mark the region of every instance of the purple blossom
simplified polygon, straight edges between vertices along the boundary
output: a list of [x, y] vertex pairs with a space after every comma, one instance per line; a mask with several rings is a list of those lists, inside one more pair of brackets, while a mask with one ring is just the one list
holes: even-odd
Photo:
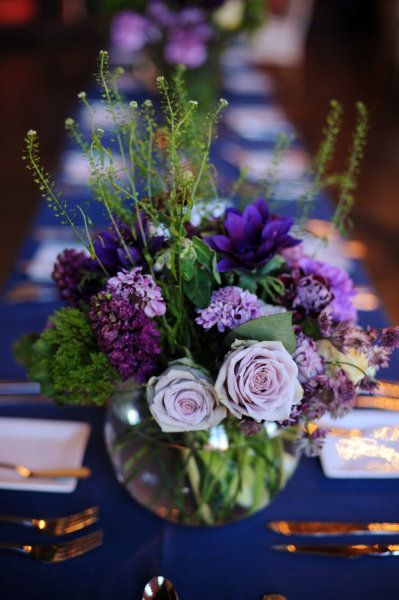
[[328, 429], [319, 427], [311, 432], [305, 431], [300, 439], [296, 443], [296, 447], [298, 451], [303, 452], [306, 456], [311, 457], [315, 457], [319, 455], [324, 444], [325, 439], [328, 433]]
[[203, 309], [196, 309], [200, 316], [196, 318], [196, 323], [202, 326], [206, 330], [210, 330], [215, 324], [219, 332], [223, 332], [227, 329], [233, 329], [238, 326], [261, 315], [260, 306], [257, 296], [236, 286], [228, 286], [213, 292], [209, 306]]
[[328, 284], [333, 297], [329, 309], [334, 320], [340, 322], [354, 322], [356, 319], [356, 310], [352, 303], [352, 299], [356, 293], [351, 279], [347, 273], [343, 269], [309, 258], [305, 258], [300, 261], [300, 266], [305, 275], [314, 275], [322, 277]]
[[189, 29], [174, 29], [170, 34], [164, 49], [165, 58], [167, 62], [173, 65], [177, 65], [182, 64], [189, 68], [198, 68], [206, 61], [207, 55], [207, 49], [203, 40]]
[[329, 305], [333, 298], [333, 296], [326, 281], [322, 277], [315, 275], [308, 275], [300, 279], [297, 285], [295, 298], [294, 298], [292, 306], [295, 308], [302, 308], [308, 314], [319, 314]]
[[330, 382], [331, 389], [333, 393], [331, 400], [328, 405], [328, 409], [333, 418], [338, 418], [343, 416], [353, 408], [353, 402], [356, 395], [356, 387], [346, 371], [340, 368], [334, 375]]
[[161, 350], [159, 343], [159, 333], [153, 320], [146, 316], [143, 310], [126, 299], [113, 297], [109, 292], [101, 292], [92, 298], [88, 317], [96, 336], [99, 347], [108, 357], [109, 362], [119, 373], [123, 381], [132, 377], [139, 383], [144, 383], [156, 371], [157, 356]]
[[399, 347], [399, 327], [398, 326], [394, 327], [390, 327], [383, 329], [382, 334], [380, 340], [380, 344], [385, 347], [393, 350]]
[[357, 389], [365, 393], [374, 393], [379, 387], [379, 382], [367, 376], [364, 376], [357, 384]]
[[165, 314], [166, 310], [166, 306], [159, 287], [150, 274], [142, 275], [142, 267], [136, 267], [129, 271], [124, 270], [108, 280], [107, 285], [107, 290], [113, 297], [123, 299], [137, 305], [147, 316], [151, 318]]
[[99, 291], [101, 283], [101, 276], [94, 261], [85, 252], [72, 249], [65, 249], [57, 258], [53, 270], [52, 277], [59, 291], [61, 298], [67, 302], [70, 306], [78, 306], [81, 301], [88, 302], [91, 296]]
[[306, 336], [296, 327], [296, 338], [297, 342], [296, 349], [292, 356], [298, 367], [298, 378], [301, 383], [305, 383], [310, 380], [323, 373], [324, 367], [323, 360], [317, 350], [317, 346], [314, 340]]
[[137, 221], [133, 230], [127, 225], [121, 222], [117, 223], [119, 235], [115, 228], [108, 230], [98, 234], [94, 242], [94, 246], [96, 255], [101, 263], [111, 276], [124, 269], [130, 269], [134, 266], [146, 266], [144, 255], [145, 248], [152, 257], [158, 252], [164, 241], [163, 235], [150, 236], [148, 222], [144, 213], [140, 213], [141, 225]]
[[157, 38], [159, 34], [151, 21], [145, 17], [133, 11], [126, 10], [120, 12], [114, 17], [111, 30], [111, 42], [117, 47], [129, 52], [141, 50], [147, 43]]
[[256, 421], [246, 418], [248, 419], [243, 419], [240, 423], [240, 431], [243, 435], [250, 436], [255, 435], [261, 431], [262, 430], [264, 426], [262, 423], [257, 423]]
[[249, 271], [263, 266], [274, 256], [285, 248], [297, 245], [301, 242], [288, 234], [293, 223], [293, 219], [270, 214], [266, 203], [263, 199], [259, 199], [246, 207], [242, 214], [233, 208], [226, 209], [224, 222], [225, 234], [208, 237], [206, 241], [217, 253], [223, 257], [218, 264], [218, 271], [223, 272], [228, 272], [235, 269]]

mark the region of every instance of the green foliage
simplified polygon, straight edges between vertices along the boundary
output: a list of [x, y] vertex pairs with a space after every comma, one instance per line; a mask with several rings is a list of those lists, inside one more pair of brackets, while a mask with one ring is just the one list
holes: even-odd
[[[114, 370], [110, 365], [106, 356], [98, 349], [93, 332], [85, 314], [76, 308], [63, 308], [53, 314], [50, 320], [50, 327], [42, 333], [31, 347], [31, 357], [27, 364], [29, 377], [33, 380], [39, 382], [43, 393], [59, 404], [69, 403], [78, 404], [104, 404], [112, 394], [118, 377]], [[21, 346], [17, 351], [17, 355], [21, 358]], [[22, 348], [26, 346], [24, 341]]]
[[225, 337], [224, 346], [231, 346], [235, 339], [242, 340], [273, 341], [281, 341], [289, 353], [294, 353], [296, 345], [296, 340], [292, 324], [292, 314], [288, 312], [262, 317], [250, 321], [240, 326], [233, 330]]
[[347, 229], [349, 216], [354, 203], [354, 192], [357, 186], [357, 178], [364, 153], [369, 125], [369, 113], [366, 107], [361, 101], [356, 104], [356, 112], [357, 114], [351, 149], [346, 170], [338, 182], [339, 196], [339, 200], [332, 223], [344, 234]]
[[32, 352], [34, 345], [37, 341], [40, 334], [30, 333], [23, 336], [13, 344], [13, 353], [14, 357], [18, 363], [22, 365], [25, 369], [29, 370], [31, 365], [32, 357]]

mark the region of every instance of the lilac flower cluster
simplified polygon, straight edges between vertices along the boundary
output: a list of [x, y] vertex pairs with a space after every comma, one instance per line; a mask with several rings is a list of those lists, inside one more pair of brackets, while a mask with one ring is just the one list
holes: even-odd
[[226, 209], [224, 224], [225, 234], [208, 237], [206, 241], [222, 258], [218, 264], [218, 271], [223, 272], [229, 272], [235, 270], [251, 271], [263, 266], [285, 248], [292, 247], [301, 242], [288, 234], [294, 222], [289, 218], [271, 215], [266, 202], [262, 198], [257, 201], [247, 206], [242, 214], [234, 208]]
[[107, 285], [107, 290], [113, 297], [125, 300], [137, 305], [147, 316], [151, 318], [165, 314], [166, 310], [166, 306], [159, 287], [155, 283], [151, 275], [142, 275], [142, 267], [136, 267], [129, 271], [124, 270], [108, 280]]
[[260, 305], [257, 296], [236, 286], [228, 286], [213, 292], [209, 306], [203, 309], [196, 309], [200, 316], [196, 318], [196, 323], [200, 325], [207, 331], [216, 325], [219, 332], [232, 329], [240, 325], [261, 315]]
[[128, 10], [121, 12], [114, 18], [111, 36], [112, 42], [118, 47], [128, 51], [137, 51], [152, 43], [164, 40], [164, 46], [163, 50], [165, 59], [169, 64], [174, 65], [182, 64], [189, 68], [198, 68], [207, 60], [207, 45], [213, 35], [213, 29], [210, 23], [206, 12], [199, 7], [191, 6], [176, 9], [172, 11], [165, 2], [158, 0], [153, 0], [147, 3], [146, 11], [144, 15]]
[[157, 355], [161, 352], [159, 341], [159, 333], [153, 320], [149, 318], [139, 306], [122, 297], [114, 296], [108, 292], [101, 292], [92, 298], [88, 317], [96, 336], [99, 347], [108, 357], [110, 363], [119, 373], [123, 381], [131, 377], [139, 383], [144, 383], [155, 372]]
[[298, 367], [298, 378], [301, 383], [306, 383], [324, 372], [324, 366], [322, 358], [318, 352], [316, 342], [311, 338], [303, 334], [299, 327], [295, 327], [297, 346], [292, 356]]
[[85, 252], [72, 249], [66, 249], [60, 254], [59, 254], [53, 268], [52, 277], [58, 289], [61, 298], [71, 306], [77, 307], [80, 302], [88, 302], [91, 296], [99, 290], [100, 282], [99, 273], [94, 262]]

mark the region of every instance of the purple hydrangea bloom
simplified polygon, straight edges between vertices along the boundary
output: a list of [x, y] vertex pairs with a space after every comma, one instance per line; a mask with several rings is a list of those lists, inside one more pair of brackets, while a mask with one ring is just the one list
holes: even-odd
[[298, 378], [301, 383], [305, 383], [323, 373], [324, 369], [323, 360], [317, 350], [317, 346], [314, 340], [303, 334], [297, 326], [296, 331], [296, 339], [297, 343], [296, 348], [292, 356], [298, 367]]
[[111, 31], [111, 42], [117, 47], [129, 52], [141, 50], [147, 43], [157, 38], [159, 34], [154, 26], [149, 19], [131, 10], [126, 10], [118, 13], [114, 18]]
[[59, 291], [61, 298], [67, 302], [70, 306], [78, 306], [81, 301], [88, 302], [91, 296], [100, 290], [101, 278], [95, 262], [85, 252], [72, 249], [65, 249], [57, 258], [53, 270], [52, 277]]
[[[124, 245], [115, 229], [105, 231], [97, 235], [94, 244], [96, 254], [104, 267], [110, 275], [115, 274], [123, 269], [130, 269], [134, 266], [145, 266], [146, 262], [144, 258], [145, 241], [147, 243], [147, 251], [153, 256], [158, 252], [164, 241], [163, 235], [150, 236], [148, 222], [144, 213], [141, 213], [141, 221], [142, 227], [136, 222], [133, 232], [126, 224], [119, 222], [118, 227], [120, 233], [124, 241]], [[145, 239], [143, 237], [143, 231]]]
[[142, 275], [142, 267], [136, 267], [129, 271], [124, 270], [108, 280], [107, 285], [107, 290], [114, 298], [121, 298], [137, 305], [147, 316], [151, 318], [165, 314], [166, 310], [166, 306], [159, 287], [155, 282], [152, 276], [148, 274]]
[[306, 275], [315, 275], [320, 276], [328, 282], [330, 290], [334, 297], [330, 305], [330, 310], [333, 320], [340, 322], [355, 322], [357, 314], [351, 299], [355, 296], [356, 292], [353, 285], [353, 282], [349, 276], [343, 269], [309, 258], [305, 258], [300, 261], [300, 266]]
[[261, 315], [260, 306], [257, 296], [236, 286], [228, 286], [213, 292], [209, 306], [203, 309], [196, 309], [200, 316], [196, 318], [196, 323], [200, 325], [207, 331], [215, 325], [219, 332], [223, 332], [227, 329], [233, 329], [238, 326]]
[[157, 355], [161, 352], [159, 342], [159, 333], [153, 320], [148, 317], [138, 306], [123, 298], [114, 297], [108, 292], [101, 292], [92, 298], [88, 317], [96, 336], [99, 347], [108, 357], [109, 362], [119, 373], [123, 381], [132, 377], [139, 383], [145, 383], [156, 370]]
[[263, 266], [274, 256], [285, 248], [294, 246], [302, 242], [289, 235], [289, 231], [293, 223], [293, 219], [274, 215], [270, 213], [266, 203], [263, 199], [259, 199], [246, 207], [242, 214], [232, 207], [226, 210], [224, 223], [225, 235], [217, 235], [209, 237], [206, 240], [210, 247], [223, 257], [218, 266], [219, 272], [228, 272], [235, 269], [249, 271]]

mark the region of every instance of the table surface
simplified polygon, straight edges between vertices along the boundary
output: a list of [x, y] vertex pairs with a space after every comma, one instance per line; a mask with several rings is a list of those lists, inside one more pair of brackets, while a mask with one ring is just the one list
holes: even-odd
[[[79, 483], [76, 491], [70, 495], [0, 490], [0, 513], [45, 516], [68, 514], [92, 505], [101, 506], [101, 527], [106, 535], [104, 545], [85, 556], [63, 563], [50, 565], [38, 563], [27, 557], [3, 552], [0, 565], [0, 600], [56, 598], [91, 599], [101, 600], [138, 599], [146, 582], [155, 575], [162, 574], [174, 582], [182, 600], [256, 600], [266, 593], [282, 593], [290, 600], [328, 599], [361, 600], [398, 597], [399, 579], [398, 562], [393, 558], [364, 557], [355, 560], [282, 554], [271, 550], [270, 545], [288, 541], [264, 528], [267, 520], [292, 519], [382, 521], [398, 521], [399, 485], [398, 480], [336, 480], [324, 478], [318, 459], [302, 459], [297, 470], [285, 488], [266, 509], [244, 521], [215, 528], [194, 528], [173, 525], [163, 521], [135, 503], [117, 481], [105, 449], [103, 438], [104, 411], [100, 409], [32, 404], [8, 404], [5, 400], [0, 406], [0, 416], [26, 417], [86, 421], [93, 426], [84, 463], [94, 470], [91, 479]], [[21, 334], [42, 328], [48, 316], [59, 304], [53, 302], [14, 304], [4, 296], [0, 303], [0, 379], [22, 379], [24, 371], [12, 360], [11, 345]], [[267, 144], [246, 142], [223, 129], [213, 153], [226, 179], [236, 173], [221, 157], [221, 150], [225, 144], [232, 142], [251, 148], [265, 148]], [[22, 249], [18, 265], [31, 257], [38, 244], [34, 234], [39, 226], [53, 226], [55, 222], [49, 210], [44, 206], [37, 216], [36, 227]], [[14, 526], [0, 524], [1, 541], [43, 542], [44, 538], [39, 533]], [[242, 94], [229, 97], [237, 106], [250, 103], [265, 105], [273, 102], [273, 96]], [[359, 315], [360, 322], [380, 327], [387, 322], [381, 308]], [[352, 274], [356, 283], [362, 285], [369, 284], [363, 265], [356, 262]], [[314, 213], [320, 218], [330, 215], [328, 200], [321, 198]], [[6, 291], [25, 279], [17, 267], [10, 278]], [[69, 194], [71, 203], [81, 201], [85, 190], [71, 190]], [[396, 378], [397, 358], [384, 376]], [[337, 538], [337, 542], [358, 542], [359, 538]], [[283, 212], [291, 213], [293, 205], [288, 202]], [[242, 64], [241, 68], [248, 74], [249, 66]], [[235, 64], [233, 75], [240, 67]]]

